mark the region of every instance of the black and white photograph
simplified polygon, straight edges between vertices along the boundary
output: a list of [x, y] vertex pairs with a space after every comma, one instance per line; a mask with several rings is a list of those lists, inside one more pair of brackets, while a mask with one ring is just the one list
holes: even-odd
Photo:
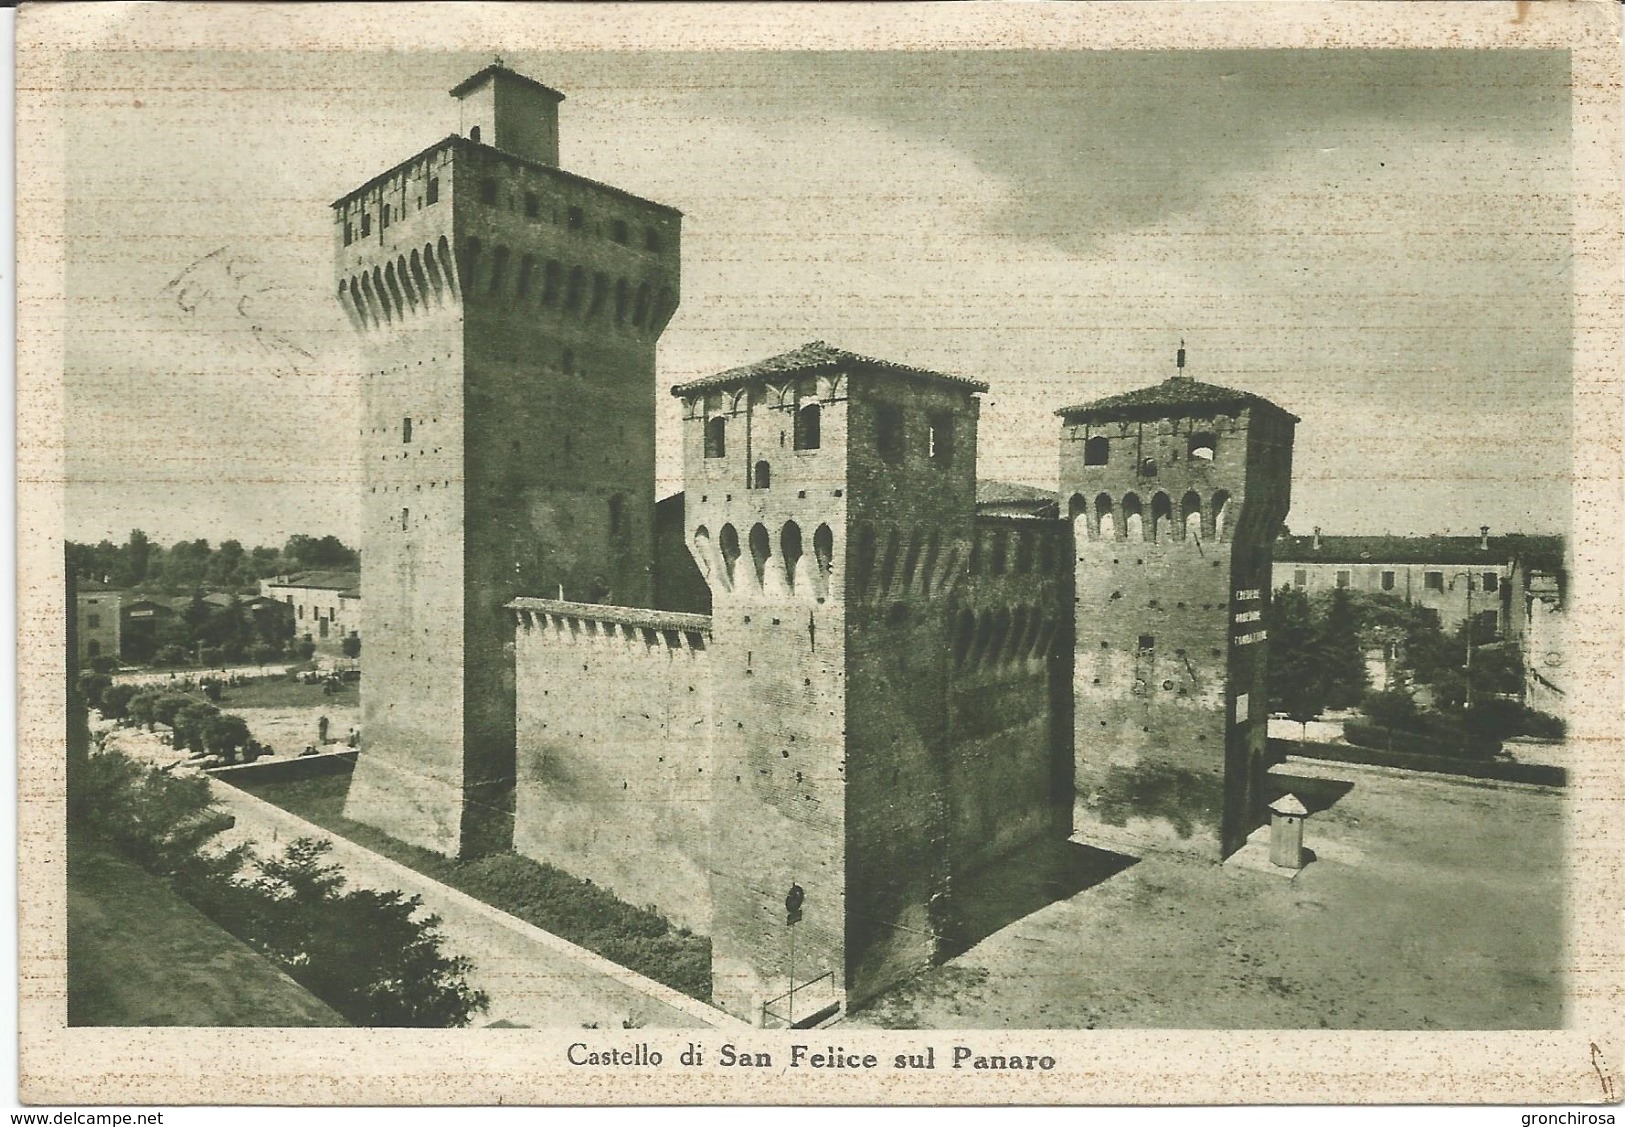
[[[1605, 4], [1339, 5], [934, 6], [144, 5], [23, 9], [19, 33], [19, 441], [23, 1088], [25, 1102], [736, 1103], [1618, 1101], [1618, 913], [1599, 900], [1620, 871], [1619, 61], [1617, 12]], [[1198, 1090], [1152, 1095], [1155, 1046], [1191, 1058]], [[165, 1039], [183, 1030], [241, 1050], [223, 1078]]]

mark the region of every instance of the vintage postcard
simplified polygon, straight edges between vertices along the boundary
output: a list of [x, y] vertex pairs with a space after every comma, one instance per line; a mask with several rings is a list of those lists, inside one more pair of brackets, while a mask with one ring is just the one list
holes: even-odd
[[21, 1092], [29, 1104], [1616, 1103], [1625, 1061], [1621, 945], [1620, 34], [1614, 4], [526, 5], [25, 5], [18, 57]]

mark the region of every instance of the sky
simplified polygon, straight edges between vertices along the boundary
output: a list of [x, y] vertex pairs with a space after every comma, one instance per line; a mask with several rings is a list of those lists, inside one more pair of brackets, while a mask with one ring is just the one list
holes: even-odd
[[[1166, 379], [1183, 339], [1189, 376], [1261, 394], [1298, 415], [1290, 527], [1338, 533], [1565, 532], [1569, 519], [1571, 334], [1569, 68], [1560, 51], [512, 53], [505, 63], [561, 90], [561, 165], [682, 210], [682, 303], [658, 347], [659, 492], [681, 488], [673, 384], [822, 339], [847, 349], [985, 380], [978, 476], [1055, 487], [1059, 407]], [[450, 87], [491, 60], [474, 54], [96, 52], [75, 56], [68, 114], [66, 433], [69, 538], [121, 540], [135, 526], [165, 544], [182, 537], [278, 544], [295, 532], [359, 538], [358, 343], [333, 294], [330, 201], [458, 128]]]

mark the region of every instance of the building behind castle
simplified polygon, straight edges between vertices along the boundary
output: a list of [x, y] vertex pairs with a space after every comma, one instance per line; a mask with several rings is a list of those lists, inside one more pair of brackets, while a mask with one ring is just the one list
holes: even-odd
[[835, 1015], [933, 962], [958, 927], [968, 880], [1039, 842], [1155, 840], [1220, 859], [1256, 825], [1265, 760], [1265, 631], [1272, 543], [1287, 511], [1294, 417], [1256, 396], [1175, 375], [1154, 387], [1060, 410], [1062, 508], [1017, 497], [978, 509], [976, 463], [981, 382], [855, 354], [820, 342], [680, 386], [685, 493], [657, 507], [654, 492], [655, 343], [678, 305], [680, 214], [558, 168], [558, 92], [497, 65], [458, 85], [462, 130], [369, 181], [334, 204], [338, 297], [363, 341], [364, 746], [345, 813], [446, 855], [506, 848], [558, 865], [712, 936], [714, 1004], [761, 1025], [805, 1025]]

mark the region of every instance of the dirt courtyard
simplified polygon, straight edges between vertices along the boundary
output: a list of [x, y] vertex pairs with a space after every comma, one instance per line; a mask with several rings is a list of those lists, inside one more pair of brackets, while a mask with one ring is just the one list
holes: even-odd
[[[1185, 1028], [1510, 1029], [1561, 1027], [1565, 952], [1563, 795], [1560, 791], [1293, 760], [1273, 773], [1281, 788], [1314, 794], [1304, 840], [1317, 857], [1295, 880], [1239, 867], [1149, 852], [1103, 864], [1098, 853], [1082, 865], [1096, 883], [1007, 924], [955, 958], [888, 992], [850, 1017], [850, 1025], [896, 1028]], [[992, 890], [1020, 885], [1008, 879], [988, 883]]]

